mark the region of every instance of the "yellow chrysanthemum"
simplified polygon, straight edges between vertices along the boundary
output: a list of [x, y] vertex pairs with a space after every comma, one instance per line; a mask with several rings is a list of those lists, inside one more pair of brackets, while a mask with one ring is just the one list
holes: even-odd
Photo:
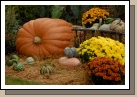
[[[98, 37], [93, 37], [90, 39], [85, 41], [81, 44], [80, 45], [78, 49], [77, 47], [77, 52], [78, 50], [80, 55], [81, 54], [84, 60], [84, 56], [85, 57], [87, 61], [88, 58], [90, 60], [96, 57], [104, 57], [111, 58], [115, 60], [117, 60], [122, 64], [126, 64], [124, 63], [125, 61], [125, 49], [124, 44], [123, 44], [118, 41], [112, 40], [114, 39], [106, 38], [100, 36]], [[89, 56], [85, 56], [86, 55], [87, 55]]]

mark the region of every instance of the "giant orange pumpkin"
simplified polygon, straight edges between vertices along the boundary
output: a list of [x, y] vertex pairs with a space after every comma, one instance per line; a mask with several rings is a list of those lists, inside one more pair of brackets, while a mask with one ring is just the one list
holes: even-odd
[[70, 47], [74, 45], [73, 44], [72, 40], [73, 40], [75, 36], [75, 32], [71, 30], [72, 28], [72, 24], [67, 22], [67, 21], [60, 19], [43, 18], [39, 18], [35, 20], [31, 20], [23, 25], [19, 30], [17, 34], [16, 47], [16, 49], [20, 54], [28, 56], [49, 56], [53, 55], [62, 54], [64, 53], [64, 48], [68, 46]]

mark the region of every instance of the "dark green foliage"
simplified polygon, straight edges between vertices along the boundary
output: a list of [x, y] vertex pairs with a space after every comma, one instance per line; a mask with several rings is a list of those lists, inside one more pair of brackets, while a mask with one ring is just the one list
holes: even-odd
[[92, 8], [97, 7], [102, 7], [102, 5], [82, 5], [82, 13], [84, 13]]
[[65, 7], [62, 15], [61, 18], [73, 24], [74, 25], [81, 25], [82, 12], [81, 8], [82, 10], [82, 6], [80, 5], [66, 5]]
[[17, 19], [20, 20], [20, 25], [22, 25], [27, 22], [34, 19], [47, 17], [51, 17], [51, 7], [53, 6], [49, 5], [17, 5], [16, 8], [16, 13], [18, 13], [18, 15]]
[[52, 18], [60, 18], [62, 16], [64, 8], [66, 8], [64, 6], [55, 5], [52, 7], [52, 11], [51, 15], [52, 13]]
[[[108, 8], [108, 5], [6, 5], [5, 8], [5, 34], [6, 32], [5, 38], [6, 54], [12, 53], [16, 50], [15, 47], [15, 43], [17, 32], [20, 26], [21, 26], [27, 22], [34, 19], [41, 18], [46, 18], [44, 17], [53, 18], [58, 18], [66, 20], [68, 22], [72, 23], [74, 25], [82, 25], [82, 14], [90, 9], [94, 7], [98, 7], [102, 8], [107, 6]], [[123, 21], [125, 18], [125, 6], [119, 5], [112, 5], [114, 6], [110, 6], [109, 10], [107, 9], [110, 13], [110, 16], [116, 18], [121, 18]]]
[[12, 53], [16, 51], [15, 45], [16, 35], [12, 33], [9, 33], [5, 35], [5, 54], [8, 54]]
[[47, 17], [51, 17], [51, 11], [52, 5], [42, 5], [41, 4], [40, 9], [37, 14], [37, 17], [41, 17], [42, 18]]
[[6, 30], [5, 28], [6, 32], [6, 33], [10, 33], [11, 32], [15, 34], [15, 32], [16, 34], [19, 26], [18, 23], [20, 22], [16, 19], [17, 15], [15, 14], [15, 10], [16, 11], [14, 6], [6, 6], [5, 9], [5, 17], [6, 17], [5, 21], [6, 25], [5, 26]]
[[15, 6], [16, 8], [16, 13], [18, 13], [18, 15], [17, 19], [20, 20], [20, 25], [22, 25], [27, 22], [33, 19], [35, 19], [40, 16], [37, 16], [39, 11], [40, 11], [40, 7], [42, 6], [36, 5], [19, 5]]
[[71, 4], [71, 9], [75, 18], [78, 19], [79, 17], [80, 16], [81, 16], [82, 11], [81, 8], [82, 10], [81, 6], [77, 5], [73, 5], [73, 7]]
[[125, 5], [113, 5], [113, 7], [112, 5], [108, 11], [110, 12], [111, 17], [120, 18], [123, 20], [125, 20]]
[[7, 5], [9, 6], [5, 6], [5, 50], [6, 54], [8, 54], [15, 51], [15, 45], [16, 35], [19, 27], [18, 23], [20, 22], [16, 19], [17, 15], [16, 13], [15, 15], [15, 11], [16, 11], [14, 6]]

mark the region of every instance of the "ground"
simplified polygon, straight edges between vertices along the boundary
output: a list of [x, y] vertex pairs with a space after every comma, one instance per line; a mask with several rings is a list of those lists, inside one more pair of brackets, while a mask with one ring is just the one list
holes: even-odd
[[[60, 64], [59, 65], [58, 59], [59, 61], [59, 58], [63, 57], [62, 55], [60, 56], [55, 56], [51, 58], [41, 58], [35, 57], [34, 56], [35, 62], [34, 66], [26, 65], [24, 65], [25, 67], [24, 71], [16, 71], [12, 69], [13, 65], [11, 66], [9, 66], [5, 65], [5, 75], [8, 76], [16, 78], [18, 78], [29, 81], [33, 81], [38, 82], [43, 84], [54, 85], [87, 85], [92, 84], [87, 73], [83, 68], [83, 66], [86, 64], [79, 65], [81, 66], [72, 67], [64, 66]], [[40, 74], [40, 70], [42, 66], [45, 62], [50, 62], [50, 64], [53, 68], [53, 70], [54, 70], [52, 74]], [[19, 61], [21, 62], [26, 61], [24, 60], [28, 57], [20, 55], [19, 56]], [[9, 60], [9, 55], [6, 55], [6, 61]]]

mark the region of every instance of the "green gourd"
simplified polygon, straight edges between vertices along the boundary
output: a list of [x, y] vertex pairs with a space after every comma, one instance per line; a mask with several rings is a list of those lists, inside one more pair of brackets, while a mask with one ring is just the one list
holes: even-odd
[[7, 66], [12, 66], [13, 65], [13, 61], [12, 60], [8, 60], [7, 62]]
[[54, 71], [53, 70], [52, 66], [48, 65], [49, 66], [45, 66], [43, 65], [40, 70], [40, 74], [47, 74], [45, 73], [50, 74]]
[[19, 57], [16, 55], [11, 55], [10, 57], [11, 61], [13, 59], [17, 59], [15, 60], [19, 61]]
[[23, 71], [24, 69], [24, 65], [22, 63], [18, 63], [13, 66], [13, 70], [18, 71]]
[[18, 63], [17, 59], [12, 59], [7, 61], [7, 66], [12, 66], [14, 62], [15, 63]]

